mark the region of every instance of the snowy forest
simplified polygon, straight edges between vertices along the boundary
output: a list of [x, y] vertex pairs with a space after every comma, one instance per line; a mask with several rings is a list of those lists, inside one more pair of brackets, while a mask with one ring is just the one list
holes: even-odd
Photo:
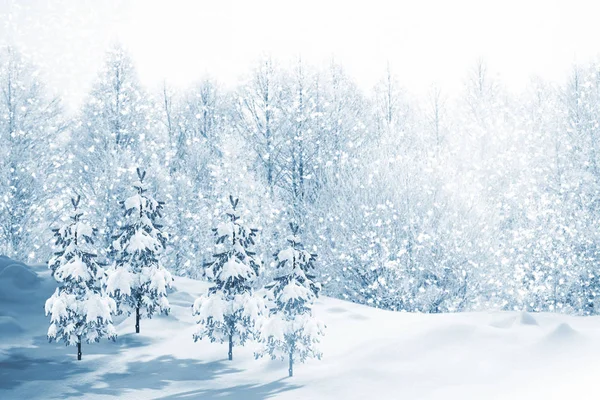
[[591, 0], [418, 1], [362, 0], [0, 0], [0, 400], [86, 399], [229, 400], [385, 399], [426, 400], [539, 400], [593, 398], [600, 369], [600, 67], [600, 2]]
[[236, 86], [228, 87], [206, 75], [187, 88], [176, 88], [166, 81], [158, 88], [142, 87], [128, 51], [117, 43], [108, 50], [91, 89], [80, 108], [66, 111], [60, 99], [51, 95], [31, 58], [14, 47], [3, 47], [0, 56], [0, 194], [0, 254], [32, 264], [46, 263], [53, 255], [53, 229], [63, 223], [78, 195], [93, 227], [98, 229], [96, 243], [99, 259], [109, 259], [114, 235], [122, 226], [122, 201], [129, 197], [138, 167], [147, 172], [147, 189], [162, 205], [165, 254], [162, 264], [171, 275], [205, 279], [213, 256], [214, 228], [230, 205], [230, 195], [240, 200], [242, 218], [256, 228], [257, 288], [272, 280], [278, 272], [273, 254], [287, 238], [290, 222], [297, 224], [302, 241], [319, 256], [314, 273], [325, 295], [388, 310], [431, 313], [489, 310], [555, 311], [580, 315], [598, 314], [600, 282], [600, 202], [600, 62], [575, 63], [562, 84], [532, 78], [526, 88], [518, 93], [508, 90], [483, 59], [465, 71], [461, 93], [451, 94], [433, 84], [424, 96], [411, 94], [389, 67], [372, 91], [362, 91], [334, 58], [326, 65], [282, 61], [263, 55]]

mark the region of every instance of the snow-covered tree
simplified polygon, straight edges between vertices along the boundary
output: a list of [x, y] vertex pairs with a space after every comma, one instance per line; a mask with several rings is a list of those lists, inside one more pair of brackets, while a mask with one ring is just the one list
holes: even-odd
[[317, 194], [317, 182], [315, 178], [321, 166], [318, 157], [321, 142], [321, 134], [318, 124], [319, 119], [317, 89], [315, 82], [315, 73], [299, 59], [293, 71], [287, 78], [287, 83], [282, 94], [282, 109], [286, 122], [284, 128], [285, 140], [282, 144], [281, 155], [281, 180], [278, 185], [283, 189], [282, 197], [293, 206], [294, 218], [299, 219], [305, 215], [308, 204], [315, 201]]
[[255, 245], [258, 229], [247, 227], [238, 209], [238, 200], [230, 196], [230, 207], [226, 212], [226, 219], [213, 229], [216, 241], [214, 260], [206, 265], [206, 277], [214, 283], [206, 295], [199, 298], [195, 301], [193, 308], [193, 314], [199, 316], [198, 329], [194, 336], [195, 341], [207, 337], [212, 341], [221, 343], [228, 341], [229, 346], [228, 357], [232, 360], [234, 345], [244, 345], [247, 340], [255, 335], [254, 329], [257, 322], [263, 314], [265, 308], [263, 299], [254, 294], [251, 285], [259, 272], [260, 264], [251, 248]]
[[79, 210], [80, 196], [76, 199], [71, 199], [74, 210], [69, 222], [61, 228], [53, 229], [56, 240], [55, 244], [59, 249], [49, 261], [49, 267], [52, 271], [53, 276], [60, 286], [45, 303], [45, 314], [51, 316], [51, 323], [47, 334], [50, 342], [62, 340], [68, 345], [77, 345], [78, 351], [78, 360], [81, 360], [81, 347], [84, 340], [88, 343], [97, 342], [104, 336], [114, 340], [117, 335], [112, 324], [112, 314], [116, 312], [116, 305], [113, 299], [108, 296], [103, 289], [106, 275], [105, 271], [97, 261], [97, 255], [93, 247], [96, 230], [82, 219], [83, 213]]
[[138, 165], [150, 165], [150, 159], [163, 159], [162, 144], [154, 137], [153, 132], [158, 131], [152, 108], [152, 99], [140, 85], [134, 63], [126, 49], [119, 45], [114, 45], [107, 52], [103, 63], [89, 93], [85, 99], [80, 112], [73, 125], [71, 148], [76, 157], [76, 167], [79, 171], [80, 186], [89, 198], [96, 203], [94, 214], [89, 217], [99, 226], [99, 236], [105, 249], [110, 247], [112, 236], [117, 228], [120, 212], [118, 199], [124, 198], [127, 189], [127, 177], [130, 169]]
[[216, 84], [211, 79], [206, 79], [185, 91], [174, 90], [165, 83], [162, 94], [163, 102], [162, 120], [169, 143], [169, 150], [164, 160], [160, 160], [164, 172], [169, 172], [169, 179], [163, 187], [166, 197], [176, 203], [181, 212], [171, 213], [165, 218], [164, 223], [170, 234], [171, 242], [176, 245], [170, 247], [167, 254], [170, 270], [179, 275], [198, 277], [202, 270], [204, 249], [210, 248], [212, 241], [211, 231], [205, 228], [211, 225], [213, 216], [207, 209], [215, 196], [212, 183], [211, 166], [218, 163], [221, 153], [219, 145], [226, 130], [223, 121], [222, 111], [224, 102]]
[[[67, 158], [56, 156], [61, 153], [60, 133], [64, 130], [59, 99], [50, 96], [41, 79], [39, 72], [28, 57], [12, 47], [0, 48], [0, 211], [0, 254], [4, 254], [20, 260], [35, 262], [45, 261], [50, 254], [45, 253], [49, 230], [46, 221], [52, 219], [54, 214], [46, 204], [57, 193], [52, 190], [63, 186], [66, 180], [56, 182], [51, 178], [58, 168]], [[67, 173], [63, 170], [62, 175], [64, 179]]]
[[311, 273], [315, 268], [316, 255], [305, 250], [299, 237], [299, 226], [291, 222], [290, 226], [292, 233], [287, 239], [289, 246], [275, 254], [277, 264], [280, 274], [273, 282], [265, 287], [271, 292], [274, 303], [269, 320], [264, 324], [261, 334], [261, 338], [265, 345], [264, 349], [257, 353], [257, 357], [267, 354], [273, 359], [284, 359], [287, 355], [289, 364], [289, 377], [293, 376], [293, 365], [295, 361], [303, 362], [308, 358], [321, 358], [321, 354], [315, 346], [319, 341], [319, 337], [324, 334], [324, 324], [313, 317], [312, 312], [312, 306], [321, 288], [321, 284], [315, 281], [315, 276]]
[[121, 228], [121, 233], [116, 236], [113, 245], [113, 249], [117, 254], [117, 261], [115, 267], [108, 271], [107, 291], [118, 301], [118, 311], [130, 313], [135, 309], [136, 321], [136, 333], [140, 333], [140, 318], [144, 315], [150, 319], [155, 313], [163, 313], [168, 314], [170, 308], [167, 296], [167, 290], [171, 285], [173, 279], [169, 271], [164, 268], [161, 262], [161, 255], [166, 246], [167, 238], [166, 234], [161, 231], [162, 226], [157, 223], [158, 218], [162, 217], [161, 213], [164, 203], [156, 200], [149, 194], [144, 181], [146, 174], [138, 168], [137, 173], [139, 180], [134, 186], [136, 193], [122, 202], [126, 222]]
[[278, 70], [270, 57], [262, 60], [249, 82], [239, 90], [236, 111], [236, 128], [243, 137], [247, 139], [250, 146], [253, 150], [256, 158], [257, 170], [266, 180], [267, 185], [271, 191], [278, 184], [281, 177], [281, 161], [284, 142], [283, 128], [285, 123], [285, 119], [282, 114], [281, 93]]

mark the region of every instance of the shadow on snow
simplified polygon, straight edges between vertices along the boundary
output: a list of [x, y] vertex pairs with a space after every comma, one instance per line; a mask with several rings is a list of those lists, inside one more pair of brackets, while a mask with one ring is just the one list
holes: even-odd
[[49, 358], [36, 358], [19, 351], [9, 352], [8, 357], [0, 361], [0, 389], [11, 390], [24, 383], [35, 380], [40, 381], [63, 381], [74, 375], [90, 372], [92, 370], [87, 366], [82, 365], [76, 361], [68, 360], [60, 360]]
[[98, 377], [97, 381], [102, 387], [92, 387], [88, 384], [70, 386], [77, 392], [69, 394], [69, 397], [85, 396], [91, 394], [121, 396], [127, 391], [147, 389], [152, 390], [162, 390], [172, 382], [181, 381], [192, 381], [211, 380], [220, 375], [239, 372], [239, 370], [227, 366], [225, 362], [219, 361], [204, 363], [196, 359], [179, 359], [166, 355], [147, 361], [132, 361], [127, 363], [125, 373], [108, 373]]
[[[58, 343], [49, 344], [45, 336], [38, 336], [33, 339], [32, 346], [8, 348], [0, 359], [0, 390], [14, 390], [25, 383], [36, 381], [61, 382], [64, 387], [55, 395], [59, 398], [84, 398], [89, 395], [98, 395], [122, 397], [131, 391], [144, 390], [161, 390], [175, 382], [192, 381], [209, 381], [223, 375], [241, 372], [225, 360], [206, 362], [196, 359], [178, 359], [167, 354], [147, 361], [130, 361], [125, 366], [125, 372], [110, 372], [93, 378], [94, 384], [90, 384], [89, 378], [106, 359], [129, 348], [148, 346], [152, 343], [152, 339], [134, 334], [126, 334], [118, 338], [116, 343], [104, 341], [92, 344], [83, 344], [83, 361], [76, 361], [76, 348]], [[199, 389], [168, 395], [162, 399], [235, 399], [254, 400], [270, 398], [280, 393], [299, 388], [302, 386], [288, 383], [283, 379], [263, 384], [245, 384], [217, 389]], [[100, 355], [100, 358], [86, 359], [87, 355]]]

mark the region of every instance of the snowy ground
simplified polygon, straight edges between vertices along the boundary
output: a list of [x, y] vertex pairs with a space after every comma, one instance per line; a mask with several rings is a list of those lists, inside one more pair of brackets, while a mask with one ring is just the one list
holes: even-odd
[[134, 324], [132, 317], [118, 322], [118, 341], [83, 346], [83, 361], [76, 361], [75, 348], [47, 342], [45, 335], [49, 321], [43, 314], [43, 303], [54, 289], [48, 273], [41, 269], [32, 272], [25, 266], [9, 266], [0, 259], [0, 399], [104, 398], [139, 399], [153, 398], [170, 399], [367, 399], [540, 399], [591, 398], [597, 391], [595, 383], [600, 371], [600, 318], [572, 317], [548, 314], [534, 315], [514, 313], [474, 313], [439, 315], [400, 314], [373, 309], [334, 299], [322, 298], [316, 306], [317, 316], [326, 322], [328, 329], [322, 344], [325, 359], [295, 366], [295, 377], [288, 379], [286, 362], [253, 359], [253, 346], [234, 349], [234, 361], [226, 361], [227, 346], [206, 342], [193, 343], [194, 320], [190, 312], [193, 300], [205, 287], [204, 283], [180, 278], [175, 281], [177, 292], [170, 295], [173, 312], [170, 316], [141, 321], [141, 334], [133, 334]]

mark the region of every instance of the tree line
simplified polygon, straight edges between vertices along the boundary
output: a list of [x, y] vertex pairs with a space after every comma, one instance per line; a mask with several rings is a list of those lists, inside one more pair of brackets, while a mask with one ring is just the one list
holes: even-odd
[[[499, 309], [597, 314], [598, 302], [598, 233], [600, 176], [598, 154], [600, 95], [600, 63], [575, 64], [563, 84], [533, 78], [519, 94], [508, 91], [482, 60], [466, 71], [463, 88], [454, 94], [432, 85], [426, 96], [416, 96], [403, 89], [401, 82], [411, 77], [395, 76], [389, 67], [372, 91], [363, 92], [336, 61], [321, 67], [308, 65], [300, 59], [288, 66], [268, 57], [261, 59], [233, 89], [226, 89], [208, 76], [180, 91], [165, 83], [158, 91], [140, 85], [131, 59], [123, 47], [111, 47], [84, 102], [74, 115], [62, 112], [59, 99], [50, 97], [33, 65], [13, 48], [3, 50], [1, 59], [0, 150], [5, 161], [0, 171], [3, 196], [0, 205], [0, 251], [15, 258], [37, 263], [47, 261], [48, 228], [69, 202], [74, 187], [92, 207], [91, 220], [99, 228], [100, 249], [108, 249], [119, 220], [120, 206], [131, 170], [142, 164], [156, 178], [148, 190], [165, 199], [169, 207], [164, 223], [173, 238], [167, 247], [165, 266], [174, 274], [201, 277], [212, 256], [210, 229], [228, 200], [222, 194], [234, 193], [242, 197], [264, 242], [271, 248], [281, 239], [277, 227], [296, 220], [308, 241], [319, 249], [320, 267], [317, 272], [325, 294], [387, 309], [427, 312]], [[265, 273], [256, 279], [270, 281], [276, 274], [275, 263], [266, 263]], [[271, 254], [257, 254], [258, 259], [268, 260]]]

